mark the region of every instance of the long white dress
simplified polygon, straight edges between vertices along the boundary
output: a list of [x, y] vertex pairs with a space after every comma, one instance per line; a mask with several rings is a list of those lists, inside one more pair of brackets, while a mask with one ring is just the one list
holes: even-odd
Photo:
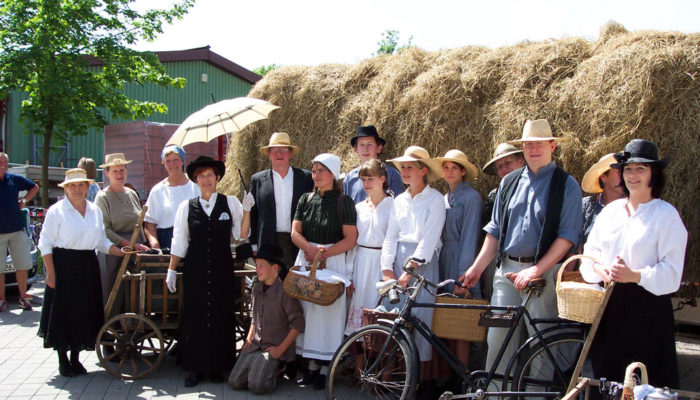
[[357, 246], [347, 253], [347, 270], [352, 272], [352, 278], [355, 291], [350, 306], [345, 332], [346, 336], [362, 327], [363, 308], [376, 308], [379, 297], [375, 283], [382, 280], [381, 264], [381, 248], [386, 235], [389, 217], [393, 206], [393, 197], [385, 197], [373, 210], [370, 206], [367, 199], [356, 204], [358, 237]]

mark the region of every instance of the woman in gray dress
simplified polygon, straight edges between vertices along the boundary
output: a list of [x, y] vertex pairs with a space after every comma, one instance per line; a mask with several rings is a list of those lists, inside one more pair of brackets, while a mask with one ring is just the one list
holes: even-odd
[[[123, 152], [105, 155], [105, 163], [99, 166], [104, 169], [104, 173], [110, 184], [96, 194], [95, 203], [102, 212], [105, 231], [108, 238], [116, 247], [121, 248], [129, 245], [130, 239], [141, 212], [141, 206], [136, 192], [126, 187], [127, 172], [126, 165], [130, 164], [132, 160], [126, 160]], [[106, 304], [115, 281], [122, 258], [103, 253], [99, 253], [100, 268], [102, 285], [103, 301]], [[123, 293], [119, 293], [110, 315], [105, 315], [106, 319], [121, 312], [123, 300]], [[145, 251], [149, 249], [142, 244], [145, 238], [142, 230], [135, 246], [136, 251]]]
[[[471, 187], [469, 181], [473, 181], [478, 173], [477, 167], [469, 161], [468, 157], [462, 151], [453, 149], [448, 151], [444, 157], [435, 158], [441, 164], [445, 180], [448, 185], [448, 191], [444, 197], [446, 212], [445, 225], [442, 234], [443, 246], [440, 253], [439, 264], [440, 280], [453, 279], [457, 280], [463, 270], [472, 264], [475, 258], [480, 238], [480, 225], [483, 202], [479, 193]], [[448, 344], [456, 353], [458, 357], [466, 366], [469, 362], [471, 343], [466, 341], [456, 340], [449, 340]], [[469, 290], [472, 298], [482, 298], [481, 287], [479, 282]], [[444, 290], [462, 295], [466, 290], [459, 285], [450, 285]], [[445, 367], [445, 372], [450, 370]]]

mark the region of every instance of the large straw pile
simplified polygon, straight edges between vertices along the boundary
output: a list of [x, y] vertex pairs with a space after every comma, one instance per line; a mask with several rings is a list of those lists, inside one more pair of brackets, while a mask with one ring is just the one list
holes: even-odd
[[[410, 144], [422, 145], [435, 157], [452, 148], [462, 149], [478, 166], [487, 162], [496, 143], [519, 137], [526, 119], [547, 118], [556, 133], [569, 139], [558, 148], [558, 163], [580, 180], [587, 168], [604, 154], [620, 150], [632, 138], [649, 138], [659, 146], [661, 156], [673, 158], [666, 172], [669, 177], [664, 198], [678, 208], [690, 235], [684, 279], [700, 281], [700, 249], [692, 239], [700, 233], [700, 220], [698, 167], [700, 126], [700, 34], [684, 34], [673, 32], [627, 32], [620, 24], [610, 23], [602, 27], [599, 41], [568, 38], [543, 42], [526, 42], [513, 46], [494, 49], [471, 47], [433, 52], [412, 48], [392, 56], [377, 56], [353, 65], [331, 65], [284, 67], [271, 72], [252, 89], [250, 96], [267, 100], [282, 107], [267, 120], [256, 123], [235, 135], [228, 157], [228, 167], [241, 167], [246, 180], [254, 172], [270, 167], [256, 149], [266, 144], [272, 131], [286, 131], [301, 150], [292, 163], [307, 168], [314, 155], [323, 152], [333, 152], [343, 158], [343, 172], [359, 163], [348, 143], [358, 125], [373, 123], [388, 141], [384, 156], [397, 156]], [[496, 178], [481, 174], [474, 186], [484, 195], [498, 183]], [[238, 176], [229, 172], [222, 183], [223, 189], [231, 193], [239, 193]]]

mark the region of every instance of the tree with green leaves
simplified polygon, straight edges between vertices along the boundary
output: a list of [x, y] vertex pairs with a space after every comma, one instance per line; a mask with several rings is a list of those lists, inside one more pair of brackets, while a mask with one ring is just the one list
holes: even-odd
[[[184, 78], [170, 78], [154, 53], [136, 51], [128, 48], [140, 40], [152, 41], [162, 30], [164, 24], [183, 17], [195, 0], [182, 0], [167, 10], [157, 9], [139, 11], [132, 9], [132, 0], [3, 0], [0, 4], [0, 94], [15, 90], [25, 92], [29, 99], [22, 101], [21, 119], [30, 129], [30, 134], [42, 135], [43, 143], [41, 188], [42, 206], [48, 207], [48, 167], [50, 146], [63, 144], [75, 135], [86, 135], [89, 128], [103, 128], [109, 116], [127, 119], [143, 118], [155, 112], [167, 112], [165, 104], [129, 99], [123, 92], [124, 83], [155, 84], [165, 87], [182, 88], [185, 83]], [[90, 59], [97, 61], [90, 67]]]
[[393, 54], [406, 48], [411, 47], [412, 43], [413, 36], [410, 36], [407, 44], [400, 46], [398, 44], [400, 36], [400, 32], [397, 30], [385, 30], [382, 34], [382, 39], [376, 44], [379, 46], [376, 55], [385, 54]]
[[261, 76], [264, 76], [269, 72], [279, 67], [279, 65], [275, 64], [272, 64], [268, 65], [264, 65], [254, 69], [252, 71]]

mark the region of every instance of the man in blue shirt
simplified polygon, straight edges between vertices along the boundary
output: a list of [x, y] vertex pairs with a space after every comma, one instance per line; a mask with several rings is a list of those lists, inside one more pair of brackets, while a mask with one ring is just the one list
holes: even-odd
[[[20, 208], [24, 208], [25, 204], [33, 198], [39, 190], [39, 186], [24, 177], [7, 172], [9, 165], [9, 157], [4, 153], [0, 153], [0, 312], [6, 310], [4, 271], [6, 267], [6, 259], [9, 249], [13, 264], [20, 294], [19, 306], [23, 309], [32, 309], [31, 304], [26, 294], [28, 271], [32, 266], [31, 257], [31, 242], [24, 229], [25, 225], [25, 216], [20, 212]], [[28, 191], [24, 198], [18, 200], [19, 191]]]
[[[377, 159], [379, 155], [382, 151], [386, 141], [378, 135], [376, 128], [372, 125], [366, 126], [358, 126], [356, 136], [351, 139], [351, 144], [355, 152], [361, 160], [361, 164], [370, 160]], [[343, 183], [343, 189], [345, 194], [353, 199], [356, 204], [365, 199], [367, 195], [363, 188], [362, 183], [358, 174], [359, 166], [347, 173]], [[389, 188], [395, 196], [403, 193], [404, 187], [400, 173], [396, 169], [387, 164], [387, 183]]]
[[[581, 190], [575, 179], [558, 168], [553, 161], [553, 153], [557, 145], [563, 138], [554, 137], [548, 122], [544, 120], [526, 121], [522, 138], [510, 143], [521, 144], [526, 166], [511, 172], [500, 183], [490, 222], [484, 228], [486, 238], [479, 254], [474, 262], [462, 276], [463, 286], [470, 287], [476, 283], [492, 258], [499, 257], [500, 265], [494, 276], [491, 305], [520, 305], [526, 294], [521, 292], [533, 278], [543, 278], [548, 281], [542, 295], [531, 299], [527, 307], [532, 318], [557, 318], [557, 310], [554, 277], [564, 256], [577, 241], [582, 224], [581, 209]], [[506, 335], [507, 328], [490, 328], [488, 335], [487, 369], [491, 367]], [[516, 332], [496, 371], [502, 372], [511, 356], [520, 344], [517, 339], [521, 336]]]

